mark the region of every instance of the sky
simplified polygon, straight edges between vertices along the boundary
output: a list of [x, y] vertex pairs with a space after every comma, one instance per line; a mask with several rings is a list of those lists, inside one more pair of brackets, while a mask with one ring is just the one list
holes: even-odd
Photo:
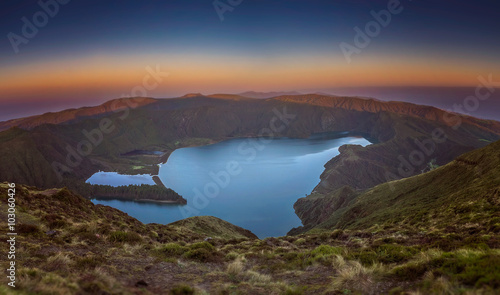
[[[494, 81], [500, 81], [500, 2], [493, 0], [465, 1], [387, 0], [286, 0], [164, 0], [122, 1], [64, 0], [3, 0], [0, 4], [0, 120], [88, 105], [95, 105], [114, 98], [139, 95], [162, 98], [180, 96], [187, 93], [238, 93], [246, 91], [296, 91], [306, 92], [325, 91], [398, 100], [394, 93], [405, 95], [404, 88], [424, 90], [406, 96], [408, 100], [444, 107], [461, 100], [478, 85], [478, 77], [492, 75]], [[499, 110], [488, 107], [499, 100], [500, 88], [483, 107], [491, 112], [482, 117], [494, 118]], [[426, 94], [428, 89], [464, 89], [459, 95], [455, 90], [449, 96]], [[389, 89], [390, 94], [373, 89]]]

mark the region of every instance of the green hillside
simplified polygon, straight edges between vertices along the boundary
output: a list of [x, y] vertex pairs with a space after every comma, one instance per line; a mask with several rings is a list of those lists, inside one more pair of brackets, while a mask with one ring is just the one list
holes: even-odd
[[[450, 163], [429, 172], [408, 178], [382, 184], [356, 196], [354, 192], [345, 189], [326, 196], [312, 196], [299, 200], [296, 205], [299, 216], [310, 207], [326, 211], [320, 213], [329, 216], [318, 221], [315, 229], [362, 229], [376, 225], [384, 227], [412, 226], [427, 231], [434, 229], [445, 230], [453, 232], [463, 232], [466, 236], [478, 231], [498, 233], [500, 217], [500, 140], [483, 148], [462, 155]], [[321, 204], [339, 204], [328, 207]]]

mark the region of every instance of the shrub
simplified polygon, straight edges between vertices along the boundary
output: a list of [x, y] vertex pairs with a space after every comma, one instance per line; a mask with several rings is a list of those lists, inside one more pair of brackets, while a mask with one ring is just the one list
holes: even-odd
[[389, 291], [389, 295], [398, 295], [405, 294], [404, 289], [402, 287], [398, 286], [398, 287], [393, 288], [390, 290]]
[[236, 260], [229, 264], [228, 263], [227, 269], [227, 273], [231, 276], [235, 276], [241, 273], [243, 269], [244, 265], [243, 264], [243, 259], [236, 259]]
[[71, 260], [67, 254], [64, 254], [60, 252], [55, 255], [48, 258], [44, 266], [44, 268], [48, 271], [55, 271], [59, 270], [62, 271], [66, 269], [71, 262]]
[[335, 247], [327, 245], [320, 245], [310, 252], [313, 256], [323, 255], [340, 254], [342, 253], [342, 248], [338, 247]]
[[428, 268], [428, 264], [426, 263], [420, 263], [412, 261], [403, 265], [397, 266], [396, 267], [392, 269], [391, 274], [403, 280], [415, 281], [419, 279], [427, 272]]
[[402, 262], [407, 261], [420, 251], [414, 247], [403, 246], [395, 244], [385, 244], [387, 245], [382, 245], [378, 247], [376, 251], [379, 256], [378, 261], [384, 263], [398, 263]]
[[48, 227], [51, 229], [57, 229], [65, 227], [68, 223], [65, 221], [61, 219], [57, 220], [55, 220], [48, 223]]
[[73, 203], [71, 202], [74, 201], [75, 197], [72, 194], [67, 188], [64, 188], [60, 190], [55, 194], [53, 195], [53, 199], [54, 198], [61, 201], [69, 203]]
[[434, 249], [430, 249], [417, 255], [410, 261], [404, 264], [396, 266], [391, 270], [390, 275], [397, 277], [398, 279], [414, 281], [418, 280], [427, 272], [442, 263], [442, 252], [438, 250]]
[[288, 252], [290, 253], [285, 253], [282, 257], [284, 260], [289, 261], [293, 261], [300, 255], [296, 252]]
[[30, 235], [31, 234], [36, 234], [40, 233], [40, 229], [39, 226], [31, 224], [20, 224], [16, 226], [17, 233]]
[[339, 291], [345, 289], [347, 289], [362, 293], [363, 294], [368, 294], [371, 290], [375, 281], [380, 278], [384, 271], [384, 267], [379, 264], [375, 264], [367, 268], [357, 261], [349, 261], [347, 262], [343, 261], [337, 264], [340, 266], [337, 270], [337, 275], [334, 279], [332, 283], [335, 290]]
[[361, 251], [353, 253], [347, 257], [351, 259], [355, 259], [359, 261], [364, 265], [370, 265], [374, 263], [377, 259], [378, 257], [376, 252], [372, 250], [366, 249], [361, 250]]
[[304, 238], [300, 238], [298, 239], [293, 243], [296, 245], [302, 245], [306, 243], [306, 240]]
[[323, 232], [325, 233], [321, 233], [318, 238], [319, 240], [323, 241], [327, 241], [330, 236], [331, 235], [327, 232]]
[[331, 257], [334, 255], [338, 255], [342, 253], [343, 249], [339, 247], [335, 247], [327, 245], [321, 245], [309, 252], [309, 257], [305, 262], [306, 265], [310, 265], [316, 263], [320, 263], [327, 266], [331, 264]]
[[47, 214], [42, 217], [42, 220], [45, 220], [47, 222], [51, 222], [56, 220], [60, 220], [61, 218], [61, 216], [57, 214], [54, 214], [50, 213], [52, 214]]
[[441, 266], [437, 269], [436, 273], [455, 279], [463, 284], [479, 288], [484, 286], [488, 286], [492, 288], [500, 288], [500, 278], [497, 273], [500, 273], [500, 255], [481, 251], [467, 250], [460, 250], [453, 253], [447, 253], [443, 254], [444, 261]]
[[282, 247], [279, 247], [275, 249], [274, 252], [274, 253], [278, 254], [282, 254], [287, 253], [290, 251], [286, 248]]
[[344, 233], [343, 230], [339, 229], [337, 229], [333, 231], [330, 236], [331, 236], [332, 239], [338, 239], [342, 237]]
[[479, 288], [485, 287], [496, 288], [500, 288], [500, 278], [497, 276], [500, 271], [500, 256], [497, 252], [466, 249], [462, 249], [454, 252], [442, 252], [433, 250], [423, 253], [413, 260], [405, 264], [392, 269], [391, 274], [401, 279], [410, 280], [414, 281], [420, 279], [424, 274], [429, 273], [433, 276], [437, 276], [446, 278], [463, 285]]
[[195, 293], [195, 291], [192, 287], [185, 285], [180, 285], [178, 286], [177, 286], [172, 289], [171, 288], [170, 294], [175, 295], [190, 295]]
[[142, 240], [141, 236], [136, 233], [132, 232], [115, 231], [110, 234], [109, 239], [112, 242], [117, 242], [121, 243], [125, 242], [133, 244], [134, 243], [141, 242]]
[[97, 233], [106, 235], [110, 233], [112, 228], [111, 225], [107, 224], [99, 224], [97, 228], [95, 229]]
[[287, 295], [301, 295], [305, 293], [300, 289], [296, 288], [289, 288], [282, 294]]
[[215, 257], [214, 252], [208, 250], [203, 248], [197, 248], [199, 249], [190, 250], [182, 255], [186, 258], [199, 261], [201, 262], [205, 262], [214, 261]]
[[271, 280], [271, 276], [264, 274], [259, 273], [251, 270], [248, 270], [245, 274], [245, 275], [250, 282], [259, 283], [269, 283]]
[[89, 256], [91, 257], [86, 257], [78, 258], [76, 261], [76, 265], [78, 268], [88, 270], [86, 269], [94, 268], [103, 264], [106, 262], [106, 259], [102, 257], [96, 256]]
[[236, 259], [239, 255], [239, 254], [235, 252], [232, 252], [228, 253], [225, 257], [225, 259], [231, 261], [229, 260], [233, 260]]
[[177, 256], [179, 256], [183, 254], [188, 250], [187, 247], [182, 246], [176, 243], [169, 243], [160, 248], [160, 252], [164, 254], [168, 257]]
[[96, 236], [97, 235], [89, 232], [84, 232], [79, 234], [78, 235], [78, 236], [81, 240], [89, 242], [93, 244], [101, 240], [100, 239], [100, 238]]
[[211, 251], [212, 251], [216, 248], [213, 245], [208, 242], [204, 241], [204, 242], [195, 243], [189, 246], [189, 247], [191, 250], [200, 249], [205, 249]]
[[370, 265], [376, 262], [387, 264], [392, 263], [399, 263], [404, 262], [409, 260], [420, 251], [416, 247], [403, 246], [395, 244], [384, 244], [371, 249], [365, 249], [351, 255], [349, 256], [352, 258], [358, 260], [365, 265]]

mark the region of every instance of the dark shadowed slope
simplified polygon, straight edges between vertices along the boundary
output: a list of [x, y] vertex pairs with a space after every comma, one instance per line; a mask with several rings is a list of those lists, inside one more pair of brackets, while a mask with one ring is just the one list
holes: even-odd
[[382, 101], [375, 99], [367, 99], [356, 97], [329, 96], [314, 94], [309, 94], [305, 95], [286, 95], [273, 98], [282, 101], [292, 102], [329, 107], [334, 108], [338, 108], [376, 113], [384, 111], [399, 114], [423, 118], [428, 120], [440, 122], [450, 126], [457, 128], [463, 123], [474, 124], [481, 128], [485, 128], [495, 132], [500, 132], [500, 122], [489, 120], [479, 119], [461, 114], [451, 113], [435, 107], [415, 104], [406, 102], [398, 102], [394, 101], [388, 102]]
[[58, 112], [51, 112], [40, 115], [37, 115], [24, 118], [14, 119], [2, 122], [0, 122], [0, 132], [15, 126], [24, 129], [30, 129], [43, 124], [59, 124], [83, 119], [89, 117], [105, 115], [110, 114], [123, 108], [128, 107], [134, 108], [156, 102], [158, 100], [151, 98], [121, 98], [112, 100], [98, 106], [90, 107], [84, 107], [76, 109], [70, 109]]
[[432, 171], [411, 177], [382, 184], [362, 193], [357, 193], [347, 187], [323, 196], [313, 194], [305, 198], [299, 199], [295, 205], [296, 212], [309, 228], [324, 229], [346, 228], [353, 229], [365, 229], [376, 224], [383, 227], [387, 225], [406, 226], [412, 226], [416, 228], [433, 228], [456, 232], [462, 232], [466, 235], [476, 230], [497, 227], [500, 219], [500, 140], [483, 148], [461, 155], [448, 164]]

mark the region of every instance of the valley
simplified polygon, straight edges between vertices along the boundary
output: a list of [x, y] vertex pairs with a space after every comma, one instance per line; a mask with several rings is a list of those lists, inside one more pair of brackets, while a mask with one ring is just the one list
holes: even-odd
[[[227, 293], [236, 290], [247, 295], [265, 292], [289, 294], [343, 293], [345, 289], [358, 294], [418, 293], [431, 294], [449, 293], [496, 294], [500, 285], [498, 277], [500, 218], [500, 140], [485, 147], [462, 155], [450, 163], [427, 173], [379, 185], [330, 212], [330, 216], [306, 233], [260, 240], [251, 232], [213, 217], [192, 217], [168, 225], [144, 224], [122, 212], [111, 207], [93, 204], [88, 200], [65, 189], [44, 190], [22, 185], [16, 186], [17, 204], [19, 208], [17, 231], [23, 254], [18, 260], [19, 289], [31, 291], [62, 294], [70, 292], [92, 293], [103, 290], [125, 294], [156, 294], [168, 290], [173, 294]], [[334, 196], [318, 200], [316, 210], [330, 210], [339, 199]], [[7, 183], [0, 185], [0, 212], [5, 212]], [[308, 195], [304, 202], [315, 200]], [[7, 288], [2, 285], [0, 291], [5, 292]], [[55, 234], [46, 234], [50, 228]], [[122, 267], [132, 264], [136, 267]]]
[[[346, 185], [356, 191], [368, 189], [385, 182], [418, 174], [425, 169], [430, 161], [435, 160], [437, 165], [444, 165], [463, 153], [483, 146], [500, 138], [500, 123], [456, 114], [450, 114], [436, 108], [398, 102], [383, 102], [371, 99], [311, 95], [282, 96], [266, 99], [254, 99], [221, 94], [206, 96], [195, 94], [173, 99], [133, 98], [114, 100], [97, 107], [66, 111], [3, 123], [3, 127], [18, 124], [0, 133], [0, 155], [3, 165], [0, 171], [0, 178], [44, 188], [67, 186], [88, 198], [92, 198], [92, 189], [84, 182], [98, 171], [117, 172], [123, 174], [143, 174], [158, 175], [158, 164], [166, 162], [172, 152], [184, 147], [201, 146], [233, 138], [269, 137], [274, 138], [306, 138], [316, 133], [333, 132], [362, 136], [375, 143], [366, 147], [344, 146], [340, 148], [340, 155], [328, 161], [317, 186], [313, 189], [314, 193], [323, 195], [335, 192]], [[421, 157], [409, 164], [409, 157], [417, 153]], [[92, 141], [98, 144], [84, 151], [83, 147]], [[460, 128], [456, 128], [451, 118], [461, 121]], [[441, 137], [438, 144], [435, 140], [437, 133]], [[26, 154], [32, 161], [25, 161]], [[435, 143], [429, 147], [428, 141]], [[9, 146], [19, 146], [11, 150]]]
[[[500, 123], [446, 112], [430, 107], [394, 102], [387, 103], [368, 99], [311, 95], [284, 96], [265, 99], [253, 99], [227, 95], [200, 96], [191, 95], [175, 99], [147, 99], [148, 104], [101, 113], [90, 110], [77, 118], [74, 113], [31, 118], [0, 132], [2, 165], [0, 176], [18, 184], [19, 232], [25, 255], [19, 259], [22, 290], [58, 293], [116, 290], [120, 293], [154, 294], [166, 289], [189, 294], [226, 293], [235, 288], [245, 294], [268, 292], [294, 294], [338, 293], [347, 290], [363, 294], [397, 292], [439, 293], [442, 289], [493, 294], [500, 284], [495, 276], [495, 266], [487, 262], [498, 260], [498, 211]], [[246, 165], [243, 179], [263, 177], [259, 182], [260, 190], [254, 185], [242, 190], [236, 178], [231, 178], [227, 191], [210, 200], [207, 214], [226, 217], [231, 223], [215, 217], [184, 215], [174, 219], [157, 219], [153, 216], [190, 208], [187, 212], [203, 215], [202, 204], [192, 188], [202, 192], [207, 183], [216, 183], [210, 172], [217, 176], [244, 166], [226, 165], [235, 155], [241, 164], [250, 158], [257, 163], [269, 161], [268, 176]], [[94, 185], [85, 182], [100, 170], [127, 175], [148, 175], [147, 184], [126, 186]], [[246, 210], [276, 217], [259, 225], [248, 216], [223, 206], [235, 201]], [[183, 171], [197, 170], [211, 161], [215, 164], [198, 178], [183, 176]], [[262, 185], [265, 179], [281, 190], [291, 189], [285, 203], [269, 185]], [[316, 172], [305, 166], [286, 166], [303, 158], [314, 164]], [[81, 144], [92, 139], [97, 143], [85, 154]], [[262, 142], [280, 143], [276, 149], [269, 143], [262, 152]], [[105, 135], [102, 121], [114, 129]], [[280, 230], [261, 231], [271, 223]], [[101, 130], [103, 136], [87, 137], [96, 130]], [[55, 285], [44, 282], [48, 276], [59, 283]], [[256, 193], [262, 199], [254, 199], [244, 191]], [[295, 147], [297, 152], [287, 155], [286, 148]], [[308, 182], [297, 196], [298, 184]], [[73, 273], [68, 272], [60, 265], [70, 265]], [[123, 264], [138, 267], [122, 269]], [[461, 128], [454, 128], [458, 117]], [[7, 206], [2, 193], [2, 208]]]

